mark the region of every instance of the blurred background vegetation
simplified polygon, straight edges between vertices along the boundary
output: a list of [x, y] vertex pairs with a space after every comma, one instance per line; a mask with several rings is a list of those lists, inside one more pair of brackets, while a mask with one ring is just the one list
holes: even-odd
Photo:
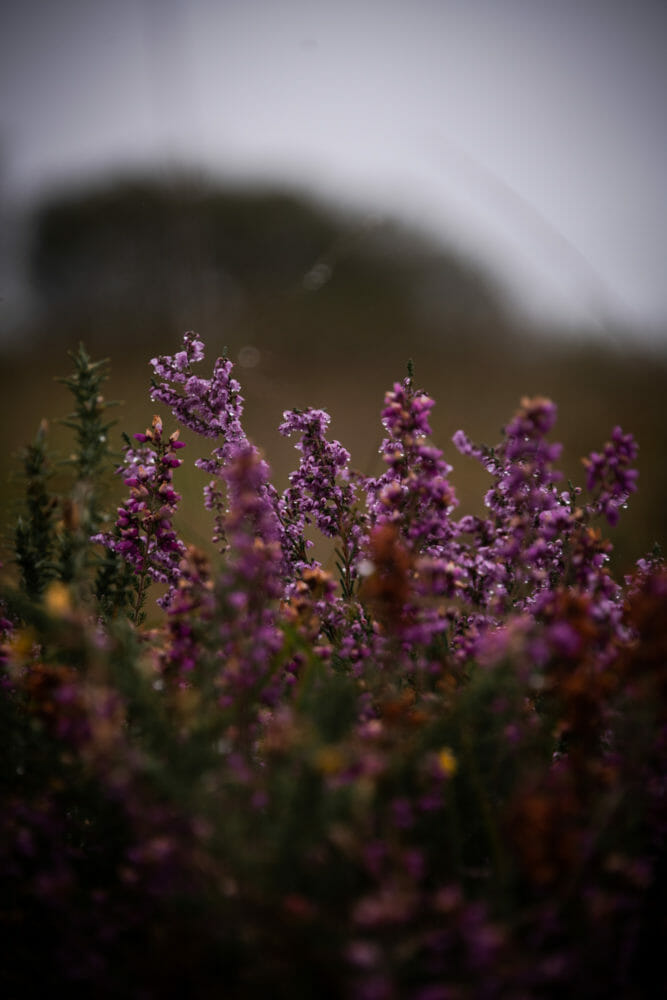
[[[453, 479], [464, 511], [480, 511], [487, 477], [474, 463], [457, 455], [449, 439], [460, 426], [477, 441], [493, 445], [523, 395], [548, 395], [559, 404], [557, 439], [563, 440], [565, 474], [582, 483], [581, 457], [604, 443], [615, 423], [634, 433], [640, 444], [640, 487], [619, 527], [610, 532], [620, 573], [657, 541], [665, 547], [667, 498], [667, 354], [624, 337], [535, 329], [520, 319], [500, 288], [478, 266], [394, 220], [357, 215], [314, 202], [295, 190], [224, 187], [200, 175], [116, 178], [47, 195], [31, 210], [27, 254], [33, 309], [19, 331], [0, 340], [0, 390], [6, 443], [0, 454], [3, 524], [16, 512], [21, 490], [17, 456], [21, 446], [33, 438], [42, 417], [51, 418], [52, 444], [66, 458], [67, 433], [56, 421], [70, 412], [67, 391], [53, 379], [72, 368], [65, 353], [82, 341], [94, 358], [111, 358], [108, 398], [122, 399], [113, 438], [120, 452], [120, 432], [143, 430], [155, 409], [148, 396], [150, 356], [177, 350], [184, 330], [197, 330], [208, 347], [202, 375], [225, 346], [236, 367], [246, 401], [246, 430], [268, 457], [280, 486], [297, 459], [291, 442], [281, 439], [276, 429], [285, 408], [314, 405], [332, 413], [332, 434], [351, 450], [354, 466], [366, 473], [379, 472], [380, 412], [385, 389], [405, 374], [408, 357], [414, 359], [417, 383], [435, 397], [434, 438], [454, 467]], [[191, 466], [196, 457], [207, 452], [207, 442], [192, 442], [179, 479], [184, 498], [181, 526], [187, 540], [206, 545], [210, 526], [200, 500], [205, 477]]]

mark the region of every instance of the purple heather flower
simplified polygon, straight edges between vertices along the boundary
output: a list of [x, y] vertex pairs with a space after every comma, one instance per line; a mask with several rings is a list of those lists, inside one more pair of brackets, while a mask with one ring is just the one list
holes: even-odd
[[283, 593], [283, 556], [281, 544], [281, 527], [268, 486], [268, 467], [251, 444], [241, 444], [232, 451], [229, 462], [222, 471], [227, 489], [229, 509], [223, 524], [228, 544], [224, 566], [215, 584], [221, 621], [219, 629], [219, 652], [221, 660], [221, 683], [223, 704], [232, 704], [238, 696], [243, 700], [252, 690], [259, 690], [264, 701], [270, 701], [278, 695], [272, 675], [275, 656], [282, 643], [282, 635], [277, 625], [278, 602]]
[[628, 498], [637, 488], [638, 470], [629, 466], [636, 459], [638, 448], [632, 434], [624, 434], [621, 428], [617, 426], [613, 430], [611, 440], [606, 444], [601, 452], [593, 452], [583, 461], [587, 471], [587, 489], [595, 495], [589, 510], [596, 514], [602, 513], [613, 527], [618, 522], [620, 509], [627, 505]]
[[179, 575], [177, 583], [171, 590], [167, 607], [167, 622], [170, 641], [166, 650], [161, 653], [159, 659], [163, 674], [170, 682], [173, 678], [177, 685], [183, 687], [189, 683], [201, 657], [202, 649], [200, 645], [198, 631], [200, 624], [209, 624], [214, 615], [215, 603], [209, 563], [205, 553], [189, 545], [179, 564]]
[[221, 444], [214, 450], [210, 459], [199, 459], [196, 464], [214, 476], [220, 468], [229, 458], [231, 448], [247, 441], [241, 425], [243, 402], [239, 383], [231, 375], [233, 363], [224, 357], [216, 359], [211, 379], [204, 379], [192, 373], [192, 365], [204, 359], [204, 344], [194, 333], [188, 332], [184, 338], [184, 350], [173, 356], [161, 356], [150, 360], [155, 375], [163, 380], [152, 384], [151, 398], [168, 406], [179, 421], [198, 434], [208, 438], [221, 438]]
[[[366, 481], [367, 504], [371, 529], [366, 544], [370, 573], [364, 587], [368, 594], [382, 596], [387, 624], [407, 650], [411, 647], [416, 655], [415, 666], [435, 670], [436, 659], [416, 651], [427, 649], [451, 624], [442, 607], [430, 604], [431, 599], [438, 596], [454, 597], [464, 574], [458, 567], [459, 547], [455, 540], [456, 530], [450, 516], [458, 500], [447, 478], [451, 469], [439, 450], [427, 441], [430, 432], [429, 415], [434, 403], [425, 393], [414, 391], [409, 378], [386, 393], [382, 420], [387, 435], [380, 448], [387, 468], [382, 476]], [[386, 565], [377, 563], [383, 552]], [[403, 611], [395, 607], [389, 608], [399, 600]], [[404, 562], [402, 576], [397, 567]]]
[[262, 459], [254, 446], [246, 443], [236, 447], [232, 454], [232, 459], [222, 472], [227, 488], [229, 511], [225, 520], [225, 529], [230, 545], [229, 559], [244, 581], [261, 584], [264, 596], [275, 597], [282, 595], [282, 571], [281, 526], [273, 505], [271, 493], [268, 488], [269, 465]]
[[[504, 439], [494, 448], [476, 446], [460, 431], [453, 438], [459, 451], [478, 460], [494, 478], [485, 500], [490, 515], [484, 519], [466, 516], [457, 525], [458, 554], [450, 545], [450, 557], [463, 575], [458, 582], [458, 595], [486, 612], [486, 617], [460, 615], [451, 645], [458, 658], [472, 655], [487, 631], [498, 627], [508, 609], [538, 615], [558, 588], [571, 587], [588, 596], [592, 616], [622, 642], [628, 635], [622, 623], [622, 593], [606, 568], [609, 546], [586, 527], [588, 519], [599, 512], [613, 520], [635, 486], [636, 472], [627, 467], [637, 453], [633, 439], [616, 428], [604, 452], [592, 454], [587, 463], [589, 489], [595, 489], [593, 504], [578, 508], [579, 487], [560, 492], [556, 485], [561, 476], [554, 464], [560, 456], [561, 446], [545, 442], [545, 435], [553, 428], [557, 410], [552, 402], [541, 398], [522, 400], [521, 407], [505, 429]], [[554, 641], [566, 642], [566, 633], [554, 632]], [[613, 642], [602, 656], [613, 656]], [[545, 643], [544, 637], [532, 641]]]
[[561, 452], [561, 445], [545, 442], [545, 436], [554, 426], [557, 408], [550, 400], [523, 398], [519, 410], [506, 427], [503, 440], [494, 448], [474, 446], [460, 430], [453, 439], [459, 451], [478, 460], [493, 477], [494, 483], [484, 499], [491, 515], [485, 519], [465, 517], [458, 524], [459, 537], [470, 534], [472, 542], [462, 546], [457, 562], [467, 570], [469, 581], [468, 593], [472, 603], [488, 608], [495, 616], [509, 605], [519, 608], [530, 603], [536, 590], [549, 586], [552, 580], [564, 571], [564, 538], [575, 529], [569, 494], [560, 494], [555, 485], [562, 475], [553, 466]]
[[[115, 529], [112, 533], [103, 533], [93, 536], [92, 540], [117, 553], [133, 567], [135, 574], [141, 578], [139, 598], [142, 599], [146, 578], [173, 586], [178, 579], [180, 558], [185, 549], [173, 527], [172, 520], [181, 497], [172, 486], [173, 469], [179, 466], [181, 461], [174, 453], [184, 445], [178, 441], [178, 430], [167, 439], [163, 440], [163, 425], [159, 416], [154, 416], [152, 428], [134, 436], [141, 443], [139, 448], [128, 446], [125, 450], [124, 464], [117, 470], [130, 490], [130, 495], [122, 506], [118, 508]], [[159, 603], [163, 604], [169, 600], [166, 596]]]
[[381, 420], [388, 435], [381, 446], [381, 452], [388, 469], [383, 475], [367, 483], [370, 518], [373, 525], [396, 524], [413, 552], [439, 556], [448, 556], [447, 544], [453, 536], [453, 529], [449, 518], [458, 501], [447, 478], [452, 469], [445, 461], [440, 450], [426, 443], [431, 431], [428, 416], [435, 402], [424, 393], [413, 391], [410, 378], [396, 384], [386, 395]]
[[313, 520], [324, 535], [333, 537], [339, 534], [341, 517], [353, 502], [352, 489], [348, 482], [340, 482], [339, 477], [346, 468], [350, 457], [349, 453], [338, 441], [330, 442], [326, 440], [326, 432], [331, 419], [324, 410], [310, 408], [304, 411], [297, 410], [285, 411], [279, 430], [286, 438], [299, 433], [300, 439], [294, 446], [301, 454], [300, 467], [289, 475], [290, 485], [283, 495], [281, 509], [291, 522], [301, 529]]
[[342, 591], [345, 598], [351, 596], [357, 573], [356, 565], [365, 529], [365, 521], [356, 504], [354, 478], [348, 467], [350, 454], [338, 441], [329, 442], [326, 437], [330, 417], [324, 410], [310, 408], [304, 411], [298, 410], [285, 411], [279, 430], [284, 436], [301, 435], [295, 447], [301, 454], [300, 467], [289, 475], [290, 484], [278, 501], [277, 508], [284, 530], [284, 539], [287, 557], [296, 572], [307, 564], [306, 553], [308, 544], [304, 538], [305, 527], [313, 522], [325, 536], [340, 538], [339, 553]]
[[[160, 383], [154, 382], [151, 392], [152, 398], [168, 405], [177, 419], [187, 427], [205, 437], [220, 440], [209, 457], [197, 459], [195, 465], [214, 477], [204, 489], [205, 507], [214, 513], [214, 528], [213, 541], [223, 552], [227, 544], [224, 523], [226, 515], [226, 506], [220, 480], [222, 470], [237, 456], [239, 448], [254, 449], [247, 439], [241, 423], [243, 400], [238, 381], [232, 377], [233, 363], [226, 358], [217, 358], [211, 379], [202, 378], [192, 373], [192, 365], [204, 359], [204, 344], [193, 332], [184, 335], [184, 349], [173, 356], [161, 356], [151, 361], [156, 376], [162, 379]], [[273, 488], [267, 481], [262, 486], [263, 496], [276, 496]]]

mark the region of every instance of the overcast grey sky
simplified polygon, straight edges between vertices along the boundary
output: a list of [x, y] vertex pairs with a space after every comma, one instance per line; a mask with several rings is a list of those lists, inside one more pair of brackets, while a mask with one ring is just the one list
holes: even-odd
[[3, 0], [0, 34], [0, 130], [3, 196], [19, 199], [47, 184], [132, 165], [200, 163], [227, 176], [264, 178], [299, 183], [329, 199], [407, 215], [491, 266], [532, 309], [551, 319], [595, 322], [605, 319], [667, 330], [667, 0], [272, 0]]

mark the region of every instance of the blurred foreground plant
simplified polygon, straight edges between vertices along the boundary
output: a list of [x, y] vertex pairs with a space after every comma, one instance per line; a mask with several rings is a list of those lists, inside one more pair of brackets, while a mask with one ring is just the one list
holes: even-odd
[[[298, 437], [299, 464], [282, 494], [271, 484], [269, 467], [242, 430], [242, 396], [228, 360], [219, 358], [209, 379], [195, 373], [205, 347], [188, 333], [181, 352], [153, 360], [153, 394], [183, 425], [216, 442], [212, 454], [196, 462], [209, 476], [204, 498], [213, 523], [209, 554], [184, 544], [173, 527], [179, 429], [166, 432], [160, 415], [126, 447], [119, 470], [129, 494], [112, 519], [101, 511], [99, 481], [108, 457], [97, 368], [81, 350], [68, 385], [75, 396], [76, 476], [69, 498], [50, 495], [44, 431], [26, 456], [27, 512], [15, 536], [20, 586], [4, 586], [0, 619], [0, 723], [4, 737], [0, 837], [2, 984], [10, 997], [41, 980], [99, 997], [231, 996], [401, 998], [650, 996], [660, 971], [667, 820], [667, 572], [657, 549], [621, 582], [611, 575], [600, 516], [613, 524], [636, 486], [635, 441], [617, 428], [603, 450], [587, 459], [587, 490], [560, 487], [559, 446], [548, 441], [557, 411], [548, 399], [525, 399], [495, 447], [478, 446], [458, 431], [455, 447], [482, 463], [490, 475], [485, 517], [454, 516], [457, 504], [447, 460], [429, 440], [432, 400], [407, 378], [388, 391], [382, 413], [384, 473], [371, 479], [351, 470], [347, 449], [327, 438], [328, 416], [321, 410], [287, 411], [280, 431]], [[336, 543], [338, 580], [308, 554], [312, 525]], [[145, 628], [141, 611], [152, 582], [163, 583], [161, 626]], [[76, 494], [78, 516], [63, 516]]]

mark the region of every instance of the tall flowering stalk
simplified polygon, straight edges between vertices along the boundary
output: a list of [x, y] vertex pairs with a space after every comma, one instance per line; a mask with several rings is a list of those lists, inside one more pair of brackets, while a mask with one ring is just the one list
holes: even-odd
[[469, 593], [473, 602], [499, 612], [523, 599], [530, 600], [536, 589], [546, 587], [562, 574], [563, 538], [574, 527], [569, 494], [559, 494], [556, 484], [562, 475], [553, 467], [561, 452], [561, 445], [549, 443], [546, 439], [556, 421], [556, 406], [549, 400], [540, 397], [523, 400], [520, 408], [505, 429], [502, 442], [493, 448], [475, 446], [461, 430], [454, 435], [454, 444], [460, 452], [478, 460], [492, 476], [493, 484], [485, 496], [485, 504], [491, 514], [485, 519], [466, 517], [459, 524], [459, 530], [472, 536], [465, 559], [469, 582]]
[[592, 452], [584, 461], [587, 472], [586, 488], [594, 494], [589, 509], [591, 513], [604, 515], [611, 526], [617, 525], [620, 510], [626, 507], [630, 495], [637, 490], [638, 471], [631, 466], [637, 456], [638, 449], [632, 434], [625, 434], [620, 427], [615, 426], [610, 441], [606, 443], [601, 452]]
[[222, 706], [233, 706], [238, 722], [240, 739], [247, 744], [258, 706], [274, 702], [279, 694], [280, 678], [276, 679], [276, 656], [283, 643], [282, 633], [278, 626], [277, 613], [284, 586], [280, 523], [266, 489], [268, 466], [251, 445], [239, 445], [223, 471], [228, 497], [228, 510], [224, 524], [228, 545], [224, 565], [215, 580], [217, 636], [217, 653], [219, 660], [219, 699]]
[[290, 484], [281, 497], [278, 506], [292, 565], [298, 571], [307, 564], [306, 553], [308, 543], [304, 538], [304, 529], [313, 522], [325, 537], [339, 538], [338, 565], [343, 598], [352, 597], [356, 579], [356, 564], [364, 531], [364, 521], [357, 508], [355, 492], [349, 468], [350, 453], [336, 440], [329, 442], [326, 437], [330, 416], [320, 409], [310, 408], [304, 411], [298, 410], [285, 411], [278, 431], [285, 436], [299, 435], [300, 439], [294, 446], [301, 454], [299, 467], [289, 476]]
[[[383, 614], [392, 629], [396, 630], [406, 648], [427, 650], [439, 642], [451, 623], [442, 604], [442, 597], [453, 597], [461, 585], [461, 573], [454, 560], [456, 530], [451, 516], [458, 502], [448, 479], [451, 467], [445, 460], [441, 451], [429, 442], [431, 431], [429, 416], [434, 402], [426, 393], [414, 390], [412, 372], [386, 394], [382, 422], [386, 435], [380, 450], [387, 467], [383, 475], [366, 483], [368, 515], [371, 528], [368, 551], [367, 576], [363, 592], [385, 607]], [[440, 670], [430, 653], [413, 656], [414, 665]]]
[[231, 375], [233, 364], [226, 358], [218, 358], [215, 363], [212, 378], [206, 379], [194, 374], [193, 365], [205, 359], [203, 342], [193, 333], [185, 333], [183, 350], [172, 356], [159, 356], [151, 360], [155, 378], [152, 383], [151, 398], [168, 406], [177, 419], [196, 433], [205, 437], [222, 439], [221, 449], [214, 454], [224, 462], [226, 454], [225, 448], [229, 448], [246, 440], [241, 424], [243, 404], [239, 383]]
[[444, 555], [454, 532], [450, 517], [457, 504], [455, 493], [448, 480], [451, 467], [444, 459], [441, 451], [428, 442], [431, 432], [429, 417], [434, 401], [426, 394], [415, 390], [410, 376], [386, 394], [382, 418], [383, 427], [387, 433], [380, 450], [387, 467], [386, 473], [368, 484], [371, 525], [394, 524], [414, 554]]
[[[154, 581], [173, 588], [178, 578], [179, 562], [185, 548], [173, 528], [173, 519], [181, 496], [172, 488], [173, 470], [181, 465], [182, 460], [175, 453], [185, 445], [178, 440], [178, 431], [173, 432], [166, 440], [163, 436], [163, 426], [160, 417], [155, 415], [150, 429], [134, 435], [140, 446], [126, 445], [123, 465], [117, 471], [123, 475], [124, 484], [130, 488], [130, 495], [118, 510], [114, 532], [93, 535], [92, 541], [103, 545], [123, 558], [133, 569], [136, 579], [136, 590], [133, 611], [134, 622], [140, 620], [149, 582]], [[169, 599], [168, 593], [159, 603], [165, 605]]]
[[176, 418], [186, 427], [206, 438], [220, 440], [209, 457], [197, 459], [195, 465], [214, 477], [204, 489], [205, 507], [214, 513], [214, 542], [223, 550], [226, 543], [223, 524], [225, 508], [219, 480], [221, 470], [229, 460], [236, 447], [247, 442], [241, 423], [243, 400], [238, 382], [232, 375], [233, 363], [223, 356], [216, 359], [210, 380], [193, 373], [193, 365], [205, 360], [204, 344], [193, 332], [184, 334], [183, 349], [172, 356], [158, 356], [150, 361], [155, 375], [152, 381], [151, 398], [168, 406]]

